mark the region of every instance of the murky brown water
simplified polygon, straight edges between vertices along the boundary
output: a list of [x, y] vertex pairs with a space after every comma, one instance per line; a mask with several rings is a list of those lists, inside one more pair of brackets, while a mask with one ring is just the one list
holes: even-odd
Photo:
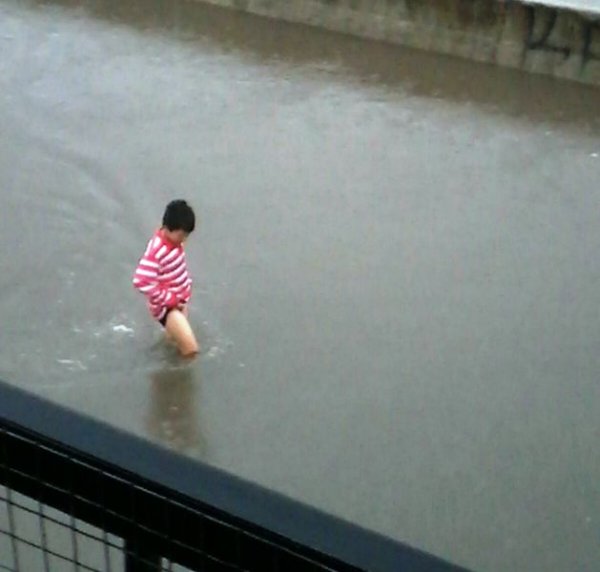
[[[600, 253], [600, 91], [272, 22], [178, 1], [32, 2], [0, 0], [0, 316], [0, 377], [44, 396], [481, 572], [593, 570], [600, 560], [599, 437]], [[202, 358], [186, 369], [171, 354], [130, 283], [132, 270], [168, 199], [181, 196], [192, 201], [202, 221], [187, 251], [196, 286], [191, 313], [204, 349]]]

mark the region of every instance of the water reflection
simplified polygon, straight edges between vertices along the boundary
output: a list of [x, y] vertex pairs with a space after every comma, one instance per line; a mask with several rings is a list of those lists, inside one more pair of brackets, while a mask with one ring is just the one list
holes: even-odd
[[151, 372], [149, 376], [151, 393], [150, 406], [147, 416], [147, 430], [151, 435], [171, 449], [181, 452], [193, 452], [200, 455], [204, 455], [206, 451], [206, 441], [203, 434], [199, 418], [199, 403], [200, 381], [197, 367], [191, 364], [177, 366], [167, 365]]

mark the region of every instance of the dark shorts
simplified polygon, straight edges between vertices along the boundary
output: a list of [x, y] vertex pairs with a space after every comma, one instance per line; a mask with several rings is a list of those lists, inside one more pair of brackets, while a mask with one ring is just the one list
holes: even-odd
[[175, 309], [176, 308], [168, 308], [162, 318], [158, 320], [159, 322], [163, 327], [164, 328], [166, 328], [166, 321], [168, 316], [171, 311]]

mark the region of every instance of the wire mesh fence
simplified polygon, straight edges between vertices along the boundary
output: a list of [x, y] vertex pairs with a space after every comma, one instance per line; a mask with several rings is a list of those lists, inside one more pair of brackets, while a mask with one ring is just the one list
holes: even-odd
[[123, 552], [124, 544], [121, 539], [102, 530], [14, 491], [6, 487], [0, 487], [0, 570], [12, 571], [25, 570], [67, 570], [77, 566], [80, 570], [99, 571], [123, 570], [124, 566]]
[[[88, 463], [7, 430], [1, 430], [2, 458], [0, 479], [5, 483], [0, 498], [3, 510], [0, 533], [2, 537], [2, 569], [11, 571], [62, 570], [110, 571], [115, 570], [139, 571], [178, 570], [320, 570], [351, 569], [331, 566], [252, 534], [242, 527], [176, 501], [121, 476], [111, 474]], [[180, 567], [162, 554], [173, 554], [193, 568]], [[33, 495], [29, 496], [13, 491], [12, 483]], [[61, 506], [62, 511], [49, 506], [45, 501]], [[85, 518], [97, 524], [92, 526]]]
[[363, 569], [385, 572], [448, 572], [462, 570], [434, 557], [382, 537], [190, 459], [184, 459], [151, 444], [0, 383], [0, 572], [88, 571], [93, 572], [296, 572], [355, 572]]

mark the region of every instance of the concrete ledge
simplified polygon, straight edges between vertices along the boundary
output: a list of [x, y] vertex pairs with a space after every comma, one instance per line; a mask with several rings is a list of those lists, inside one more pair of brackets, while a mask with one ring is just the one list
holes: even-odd
[[307, 24], [357, 36], [504, 66], [600, 86], [600, 3], [594, 8], [595, 0], [553, 0], [528, 2], [520, 0], [195, 0], [290, 22]]

